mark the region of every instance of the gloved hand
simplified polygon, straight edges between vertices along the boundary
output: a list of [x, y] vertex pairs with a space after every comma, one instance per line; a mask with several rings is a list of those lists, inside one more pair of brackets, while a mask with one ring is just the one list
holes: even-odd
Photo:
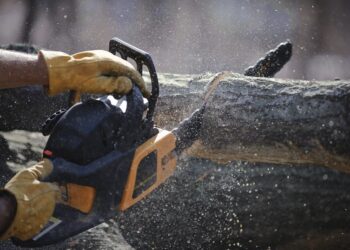
[[141, 75], [134, 68], [130, 63], [106, 51], [100, 50], [87, 51], [78, 53], [73, 55], [69, 55], [62, 52], [52, 51], [46, 51], [42, 50], [39, 54], [39, 60], [45, 60], [48, 69], [49, 77], [48, 95], [54, 95], [67, 90], [75, 90], [79, 92], [92, 93], [106, 93], [127, 94], [132, 88], [132, 81], [138, 86], [145, 97], [149, 97], [150, 93], [146, 90], [144, 81]]
[[41, 231], [52, 215], [56, 204], [60, 200], [61, 193], [59, 187], [53, 183], [41, 182], [40, 179], [44, 178], [52, 172], [53, 166], [50, 160], [44, 158], [44, 160], [33, 166], [19, 172], [6, 184], [5, 189], [15, 196], [17, 204], [17, 208], [15, 217], [12, 223], [3, 235], [1, 235], [0, 239], [7, 239], [11, 237], [15, 237], [21, 240], [27, 240], [31, 238]]

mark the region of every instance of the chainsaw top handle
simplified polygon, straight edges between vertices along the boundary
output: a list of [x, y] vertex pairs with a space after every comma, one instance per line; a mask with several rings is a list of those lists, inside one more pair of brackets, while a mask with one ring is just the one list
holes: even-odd
[[[129, 58], [133, 59], [136, 63], [138, 72], [143, 76], [143, 66], [146, 66], [148, 70], [150, 75], [152, 88], [151, 95], [148, 99], [149, 104], [148, 111], [146, 117], [147, 121], [152, 121], [153, 116], [156, 104], [159, 94], [159, 84], [157, 75], [153, 61], [150, 55], [146, 52], [136, 47], [125, 42], [118, 38], [112, 38], [109, 43], [109, 51], [113, 54], [119, 53], [122, 59], [126, 60]], [[76, 91], [70, 91], [69, 100], [69, 107], [80, 100], [80, 94]]]
[[146, 66], [148, 70], [150, 75], [152, 88], [151, 95], [148, 99], [149, 103], [148, 112], [146, 118], [147, 120], [151, 121], [153, 116], [157, 100], [159, 93], [159, 84], [157, 75], [153, 61], [150, 55], [146, 52], [117, 38], [111, 38], [109, 45], [109, 51], [113, 54], [119, 53], [122, 59], [126, 60], [129, 58], [133, 59], [136, 63], [138, 72], [143, 76], [143, 66]]

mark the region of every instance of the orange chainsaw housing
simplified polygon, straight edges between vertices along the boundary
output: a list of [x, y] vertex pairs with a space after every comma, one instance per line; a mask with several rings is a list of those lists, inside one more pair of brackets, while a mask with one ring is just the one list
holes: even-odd
[[[119, 206], [119, 210], [124, 211], [145, 197], [171, 176], [176, 168], [176, 157], [174, 152], [176, 140], [174, 134], [166, 130], [159, 129], [159, 133], [154, 136], [141, 145], [136, 149], [127, 180]], [[95, 188], [71, 183], [67, 183], [64, 188], [65, 192], [64, 198], [65, 204], [79, 210], [84, 213], [89, 213], [93, 206], [96, 192]], [[140, 177], [140, 173], [143, 169], [142, 168], [154, 169], [154, 171], [147, 176], [141, 176], [141, 181], [137, 181], [137, 177]], [[144, 164], [142, 164], [143, 160], [152, 154], [155, 154], [155, 161], [151, 162], [152, 166]], [[138, 188], [142, 188], [144, 185], [147, 181], [147, 188], [138, 193], [135, 192]], [[149, 183], [151, 178], [153, 183]]]
[[[175, 151], [174, 153], [176, 139], [174, 135], [169, 131], [164, 130], [160, 130], [158, 134], [148, 140], [143, 144], [136, 149], [127, 181], [121, 201], [119, 207], [121, 211], [125, 210], [136, 203], [142, 199], [156, 188], [172, 175], [176, 167], [176, 162]], [[146, 190], [135, 196], [135, 191], [138, 187], [137, 184], [141, 185], [144, 183], [136, 183], [137, 176], [142, 167], [149, 167], [144, 165], [140, 164], [144, 158], [148, 156], [152, 153], [156, 153], [156, 169], [154, 182], [148, 186]]]

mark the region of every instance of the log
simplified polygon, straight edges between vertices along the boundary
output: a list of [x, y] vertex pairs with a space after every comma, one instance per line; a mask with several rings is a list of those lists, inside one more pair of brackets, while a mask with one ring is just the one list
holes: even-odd
[[[350, 82], [345, 80], [329, 81], [314, 81], [286, 80], [271, 78], [246, 77], [229, 71], [216, 74], [209, 73], [202, 75], [184, 75], [160, 74], [161, 92], [156, 111], [155, 121], [158, 126], [168, 128], [174, 128], [183, 119], [189, 115], [206, 100], [207, 104], [200, 138], [188, 152], [190, 155], [209, 159], [223, 163], [235, 160], [241, 160], [253, 162], [289, 164], [310, 164], [324, 166], [346, 172], [350, 172]], [[39, 130], [41, 124], [49, 114], [60, 108], [65, 106], [68, 97], [63, 95], [50, 99], [38, 88], [24, 88], [15, 90], [0, 90], [0, 130], [6, 131], [14, 129], [21, 129], [35, 131]]]
[[[160, 100], [158, 107], [157, 122], [160, 126], [171, 127], [187, 116], [196, 108], [200, 106], [206, 98], [208, 103], [205, 114], [200, 138], [189, 151], [190, 155], [209, 159], [223, 163], [235, 160], [241, 160], [253, 162], [288, 164], [309, 164], [325, 166], [342, 171], [350, 172], [350, 81], [309, 81], [272, 79], [248, 77], [228, 72], [219, 74], [202, 76], [192, 79], [187, 85], [178, 86], [178, 91], [181, 95], [171, 94], [171, 89], [165, 89], [169, 94], [164, 94]], [[183, 89], [188, 89], [185, 95]]]

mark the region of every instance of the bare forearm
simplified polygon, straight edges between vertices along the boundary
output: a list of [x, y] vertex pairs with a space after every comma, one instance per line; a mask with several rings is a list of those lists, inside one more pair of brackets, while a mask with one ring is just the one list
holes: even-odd
[[36, 55], [30, 55], [22, 53], [3, 50], [0, 49], [0, 88], [11, 88], [24, 86], [36, 84], [43, 85], [48, 85], [48, 73], [45, 61], [40, 58]]

